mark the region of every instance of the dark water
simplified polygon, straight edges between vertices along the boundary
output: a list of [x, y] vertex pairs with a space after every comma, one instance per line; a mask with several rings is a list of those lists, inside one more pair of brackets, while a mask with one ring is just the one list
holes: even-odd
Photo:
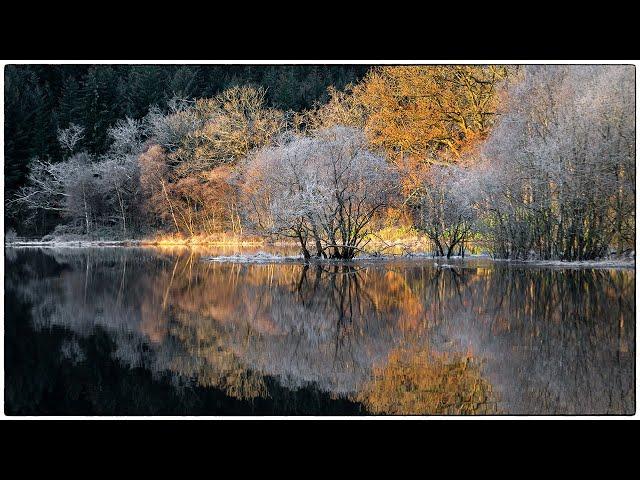
[[635, 270], [539, 268], [492, 263], [486, 260], [451, 261], [443, 268], [428, 260], [329, 265], [206, 263], [195, 250], [160, 250], [124, 248], [85, 249], [5, 249], [5, 413], [11, 415], [270, 415], [452, 414], [633, 414], [635, 410]]

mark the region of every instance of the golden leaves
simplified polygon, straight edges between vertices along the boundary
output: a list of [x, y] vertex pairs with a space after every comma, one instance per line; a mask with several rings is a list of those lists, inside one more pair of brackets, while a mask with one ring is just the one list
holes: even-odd
[[497, 84], [507, 76], [507, 68], [496, 66], [396, 66], [379, 68], [371, 72], [354, 94], [367, 111], [366, 130], [371, 142], [382, 147], [394, 156], [402, 158], [407, 155], [426, 161], [440, 157], [453, 156], [454, 160], [466, 149], [483, 137], [493, 121], [497, 104]]

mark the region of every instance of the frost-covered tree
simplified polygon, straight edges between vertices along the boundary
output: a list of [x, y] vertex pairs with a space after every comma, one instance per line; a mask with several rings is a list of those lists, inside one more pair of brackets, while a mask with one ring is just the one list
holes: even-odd
[[58, 141], [63, 149], [66, 150], [68, 154], [73, 154], [77, 147], [84, 137], [85, 128], [81, 126], [73, 123], [71, 123], [68, 128], [64, 129], [58, 129], [58, 133], [57, 135]]
[[174, 165], [179, 175], [186, 176], [197, 173], [225, 164], [234, 164], [253, 149], [267, 145], [286, 126], [284, 113], [276, 109], [266, 107], [265, 102], [266, 91], [262, 88], [244, 87], [237, 86], [224, 91], [213, 98], [201, 98], [192, 102], [175, 98], [169, 105], [169, 111], [165, 116], [156, 108], [151, 109], [145, 120], [150, 137], [168, 152], [169, 159]]
[[127, 117], [123, 120], [119, 120], [113, 127], [109, 128], [107, 133], [112, 142], [110, 149], [110, 154], [123, 155], [136, 155], [140, 153], [143, 145], [144, 137], [144, 132], [143, 125], [141, 121]]
[[346, 127], [335, 127], [318, 131], [311, 137], [291, 135], [281, 139], [278, 145], [259, 150], [252, 158], [245, 169], [243, 189], [251, 220], [265, 232], [298, 238], [305, 258], [311, 257], [307, 244], [309, 240], [313, 241], [316, 256], [345, 259], [351, 259], [366, 245], [370, 223], [376, 213], [386, 204], [395, 187], [395, 170], [384, 158], [371, 152], [362, 130]]
[[422, 190], [418, 195], [418, 220], [416, 224], [419, 230], [425, 232], [433, 244], [437, 255], [451, 257], [457, 250], [464, 254], [464, 244], [470, 234], [475, 216], [472, 206], [467, 196], [464, 181], [463, 170], [456, 166], [432, 166], [423, 181]]
[[15, 201], [33, 211], [42, 210], [58, 212], [64, 217], [70, 218], [74, 222], [82, 222], [85, 228], [85, 233], [89, 233], [92, 228], [96, 203], [100, 202], [100, 197], [93, 173], [92, 157], [84, 151], [72, 156], [66, 161], [55, 163], [45, 160], [36, 159], [32, 160], [28, 179], [29, 183], [18, 192]]
[[182, 98], [174, 97], [168, 103], [168, 110], [166, 114], [159, 108], [155, 105], [150, 107], [148, 114], [144, 117], [143, 122], [146, 133], [150, 137], [159, 145], [169, 151], [173, 151], [179, 147], [183, 139], [200, 127], [200, 122], [192, 108], [193, 102]]
[[475, 192], [470, 190], [469, 195], [476, 197], [479, 210], [485, 214], [485, 231], [499, 255], [522, 258], [534, 253], [540, 257], [570, 260], [596, 258], [606, 254], [612, 246], [620, 253], [633, 247], [635, 232], [635, 153], [634, 72], [632, 67], [592, 65], [588, 66], [531, 66], [526, 69], [523, 81], [511, 91], [507, 111], [482, 148], [482, 160], [470, 174], [474, 177]]
[[[132, 155], [122, 157], [104, 156], [97, 160], [85, 152], [80, 152], [63, 161], [55, 163], [48, 160], [33, 159], [31, 164], [28, 184], [20, 190], [12, 202], [34, 213], [41, 211], [57, 212], [69, 225], [81, 229], [76, 233], [93, 234], [97, 227], [102, 226], [108, 227], [119, 224], [123, 235], [129, 234], [128, 225], [136, 215], [139, 203], [139, 173], [137, 157]], [[140, 225], [141, 219], [137, 218], [136, 223]]]
[[[96, 186], [103, 195], [104, 206], [105, 210], [104, 214], [106, 223], [118, 222], [121, 226], [123, 236], [126, 237], [131, 231], [130, 224], [132, 219], [139, 210], [140, 196], [139, 166], [135, 155], [130, 155], [119, 158], [114, 156], [107, 156], [93, 166], [96, 180]], [[139, 218], [136, 223], [141, 223]]]

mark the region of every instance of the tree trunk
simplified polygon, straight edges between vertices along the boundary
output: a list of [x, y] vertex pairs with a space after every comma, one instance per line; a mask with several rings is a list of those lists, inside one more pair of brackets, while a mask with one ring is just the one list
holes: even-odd
[[169, 198], [167, 190], [165, 185], [164, 180], [161, 180], [161, 183], [165, 197], [168, 203], [172, 217], [173, 218], [177, 233], [180, 233], [179, 227], [176, 219], [172, 205]]
[[116, 190], [120, 207], [122, 219], [123, 233], [124, 238], [126, 238], [126, 218], [125, 214], [124, 205], [120, 191], [116, 185]]
[[86, 198], [86, 194], [84, 184], [82, 188], [83, 193], [83, 197], [84, 209], [86, 225], [86, 233], [89, 234], [90, 226], [89, 216], [87, 203]]
[[298, 238], [300, 242], [303, 255], [305, 259], [306, 260], [310, 260], [311, 256], [306, 246], [306, 242], [301, 233], [299, 231], [298, 233]]

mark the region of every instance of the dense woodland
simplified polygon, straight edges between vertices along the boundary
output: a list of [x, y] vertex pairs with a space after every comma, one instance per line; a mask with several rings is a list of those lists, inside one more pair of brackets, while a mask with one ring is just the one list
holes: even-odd
[[474, 244], [499, 257], [581, 260], [631, 252], [635, 237], [635, 90], [633, 66], [328, 66], [8, 66], [5, 70], [5, 223], [20, 235], [84, 236], [88, 238], [135, 238], [157, 235], [210, 238], [223, 233], [293, 239], [306, 257], [348, 259], [367, 249], [381, 229], [402, 227], [429, 238], [434, 254], [451, 256]]

